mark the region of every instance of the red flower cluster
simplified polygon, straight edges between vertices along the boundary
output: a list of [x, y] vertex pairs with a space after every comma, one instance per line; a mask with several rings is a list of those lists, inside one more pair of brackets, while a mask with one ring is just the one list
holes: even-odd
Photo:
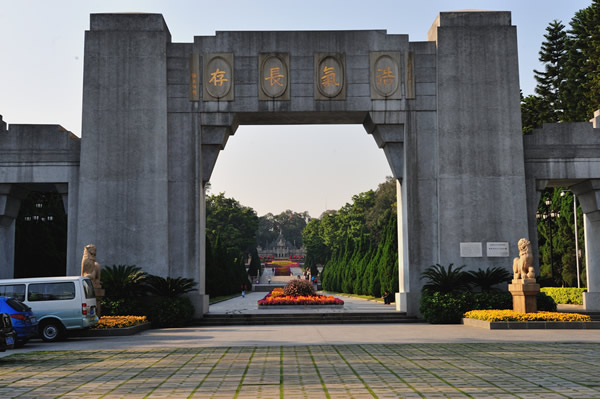
[[290, 260], [294, 259], [292, 260], [300, 260], [304, 259], [304, 257], [300, 255], [290, 255], [289, 258]]
[[322, 295], [308, 296], [286, 296], [269, 293], [262, 299], [258, 301], [258, 306], [287, 305], [343, 305], [344, 301], [335, 297]]

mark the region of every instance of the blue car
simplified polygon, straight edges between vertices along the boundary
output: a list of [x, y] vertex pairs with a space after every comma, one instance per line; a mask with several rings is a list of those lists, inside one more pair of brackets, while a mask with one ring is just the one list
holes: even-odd
[[30, 307], [15, 298], [0, 297], [0, 313], [6, 313], [10, 315], [13, 327], [17, 334], [15, 346], [21, 346], [28, 342], [31, 337], [37, 334], [38, 323]]

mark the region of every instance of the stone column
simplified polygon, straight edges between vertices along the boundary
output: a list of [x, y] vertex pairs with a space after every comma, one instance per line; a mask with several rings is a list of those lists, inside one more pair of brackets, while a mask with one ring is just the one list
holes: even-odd
[[167, 84], [167, 48], [172, 38], [161, 14], [91, 14], [90, 19], [90, 30], [86, 32], [85, 43], [81, 153], [78, 202], [77, 247], [79, 252], [86, 244], [95, 243], [101, 250], [99, 261], [102, 265], [122, 264], [139, 265], [145, 272], [166, 277], [169, 271], [168, 161]]
[[19, 211], [21, 201], [25, 196], [25, 191], [12, 184], [0, 184], [0, 279], [14, 278], [15, 233], [16, 221]]
[[600, 205], [600, 179], [594, 179], [572, 186], [571, 190], [577, 195], [584, 214], [585, 253], [586, 261], [587, 287], [587, 292], [583, 294], [583, 303], [585, 311], [600, 311]]

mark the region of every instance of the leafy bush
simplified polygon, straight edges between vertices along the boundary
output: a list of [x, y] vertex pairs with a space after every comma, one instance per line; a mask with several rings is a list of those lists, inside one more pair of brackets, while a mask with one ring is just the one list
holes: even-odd
[[553, 298], [548, 295], [545, 293], [540, 291], [537, 295], [537, 305], [538, 311], [540, 311], [555, 312], [557, 309], [557, 305]]
[[464, 291], [464, 292], [445, 293], [435, 292], [424, 292], [420, 301], [420, 311], [424, 319], [433, 324], [459, 324], [465, 312], [472, 310], [485, 309], [512, 309], [512, 297], [510, 293], [506, 292], [484, 292], [476, 293]]
[[501, 289], [494, 286], [511, 281], [512, 275], [505, 268], [499, 267], [494, 267], [483, 270], [480, 268], [476, 271], [468, 271], [467, 274], [468, 281], [472, 287], [478, 289], [483, 292], [488, 291], [501, 291]]
[[185, 296], [181, 296], [173, 298], [165, 297], [149, 297], [144, 310], [144, 315], [147, 316], [153, 327], [178, 327], [187, 325], [192, 319], [194, 312], [194, 308], [189, 298]]
[[423, 285], [422, 290], [423, 293], [427, 292], [431, 293], [435, 292], [444, 293], [452, 293], [469, 290], [469, 278], [467, 273], [461, 270], [466, 266], [464, 265], [453, 270], [453, 264], [450, 264], [447, 269], [443, 265], [438, 264], [428, 267], [422, 274], [420, 279], [427, 279], [426, 284]]
[[312, 296], [316, 295], [316, 293], [313, 284], [307, 280], [298, 279], [296, 280], [292, 280], [288, 282], [284, 288], [284, 295], [291, 296]]
[[180, 277], [173, 278], [169, 277], [164, 278], [160, 276], [148, 275], [146, 281], [147, 288], [149, 293], [156, 296], [172, 298], [178, 297], [186, 293], [196, 290], [194, 287], [196, 284], [193, 279]]
[[147, 276], [146, 273], [141, 270], [141, 268], [134, 265], [113, 265], [105, 267], [101, 270], [101, 279], [102, 285], [106, 292], [106, 297], [115, 298], [128, 298], [138, 296], [143, 294], [145, 290], [144, 284]]
[[544, 287], [540, 289], [542, 293], [543, 292], [547, 295], [553, 298], [556, 303], [561, 304], [574, 304], [583, 305], [583, 292], [588, 290], [584, 288], [560, 287]]

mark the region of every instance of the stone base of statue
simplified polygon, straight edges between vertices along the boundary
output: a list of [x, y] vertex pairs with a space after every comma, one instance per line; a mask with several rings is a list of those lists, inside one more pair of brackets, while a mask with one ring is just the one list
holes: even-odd
[[97, 302], [96, 309], [96, 313], [99, 318], [101, 315], [101, 302], [102, 300], [105, 295], [105, 290], [102, 288], [94, 288], [95, 293], [96, 297], [96, 304]]
[[508, 285], [508, 289], [513, 298], [513, 309], [515, 312], [528, 313], [532, 313], [537, 312], [537, 295], [540, 290], [540, 285], [536, 283], [536, 280], [531, 278], [523, 278], [525, 279], [512, 280], [512, 283]]

